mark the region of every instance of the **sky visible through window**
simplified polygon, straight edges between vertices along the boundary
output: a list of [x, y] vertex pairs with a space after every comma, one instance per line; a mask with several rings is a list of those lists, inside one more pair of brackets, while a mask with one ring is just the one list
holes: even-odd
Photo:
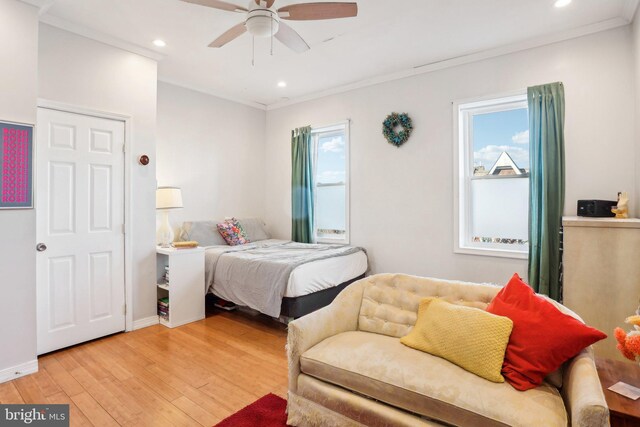
[[529, 133], [528, 112], [526, 108], [517, 109], [483, 114], [477, 114], [473, 116], [473, 134], [474, 168], [482, 166], [489, 171], [503, 151], [507, 152], [519, 168], [529, 171]]
[[323, 135], [318, 139], [317, 179], [317, 183], [321, 184], [338, 183], [343, 183], [346, 181], [345, 170], [346, 158], [344, 137], [342, 133], [333, 133], [335, 134]]

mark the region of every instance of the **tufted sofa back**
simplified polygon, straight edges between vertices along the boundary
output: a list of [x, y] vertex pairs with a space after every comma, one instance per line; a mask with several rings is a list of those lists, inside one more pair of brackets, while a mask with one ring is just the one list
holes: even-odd
[[399, 338], [407, 334], [416, 322], [418, 308], [420, 300], [426, 297], [439, 297], [451, 303], [486, 309], [488, 304], [501, 288], [495, 285], [460, 282], [398, 274], [378, 274], [364, 279], [363, 295], [358, 322], [358, 329], [367, 332], [372, 332]]

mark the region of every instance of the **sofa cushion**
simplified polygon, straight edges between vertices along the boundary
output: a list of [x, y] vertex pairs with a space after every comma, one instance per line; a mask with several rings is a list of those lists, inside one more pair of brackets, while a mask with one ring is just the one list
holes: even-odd
[[557, 389], [544, 383], [540, 386], [525, 392], [518, 391], [506, 383], [491, 383], [443, 359], [403, 346], [398, 339], [382, 335], [358, 331], [352, 331], [335, 335], [321, 342], [304, 353], [301, 358], [301, 370], [306, 374], [400, 408], [443, 422], [458, 425], [470, 425], [567, 426], [567, 416], [563, 401]]
[[400, 339], [401, 343], [410, 347], [445, 359], [463, 368], [468, 371], [493, 382], [504, 382], [504, 378], [501, 374], [501, 370], [507, 345], [514, 323], [507, 317], [493, 315], [480, 309], [452, 304], [438, 298], [430, 297], [422, 300], [420, 304], [417, 323], [409, 334]]
[[399, 274], [379, 274], [366, 279], [360, 311], [358, 330], [377, 333], [399, 338], [407, 335], [416, 323], [419, 303], [424, 297], [438, 297], [451, 303], [485, 309], [487, 305], [498, 292], [500, 288], [494, 285], [458, 282]]
[[563, 313], [545, 299], [534, 293], [533, 289], [523, 282], [518, 274], [514, 274], [508, 284], [501, 290], [488, 307], [489, 312], [502, 316], [507, 316], [513, 320], [514, 326], [506, 352], [502, 373], [508, 382], [519, 390], [526, 390], [540, 384], [547, 375], [556, 370], [565, 362], [592, 344], [607, 337], [604, 333], [588, 326], [571, 316]]

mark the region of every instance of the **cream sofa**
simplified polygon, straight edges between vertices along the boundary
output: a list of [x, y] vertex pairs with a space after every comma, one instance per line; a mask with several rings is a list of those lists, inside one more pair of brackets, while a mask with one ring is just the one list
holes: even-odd
[[[517, 391], [507, 383], [491, 383], [445, 360], [407, 347], [400, 343], [399, 338], [407, 334], [416, 321], [419, 301], [426, 296], [441, 297], [451, 302], [484, 308], [501, 288], [490, 285], [456, 282], [402, 275], [383, 274], [371, 276], [354, 283], [339, 294], [332, 304], [290, 323], [287, 346], [289, 365], [288, 422], [292, 426], [418, 426], [446, 424], [464, 426], [609, 426], [609, 413], [600, 385], [591, 349], [587, 349], [565, 364], [562, 375], [554, 380], [563, 382], [559, 389], [545, 381], [540, 387], [524, 392]], [[562, 311], [575, 316], [571, 311], [556, 303]]]

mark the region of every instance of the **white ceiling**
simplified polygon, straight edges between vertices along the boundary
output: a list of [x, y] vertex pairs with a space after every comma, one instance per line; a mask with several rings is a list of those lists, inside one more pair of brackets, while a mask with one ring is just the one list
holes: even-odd
[[[41, 6], [41, 20], [69, 29], [120, 42], [121, 46], [133, 45], [155, 51], [165, 56], [159, 62], [159, 79], [232, 99], [253, 104], [276, 105], [288, 100], [325, 92], [337, 87], [355, 85], [384, 76], [406, 72], [420, 66], [511, 45], [524, 46], [536, 41], [543, 42], [627, 24], [632, 18], [639, 0], [576, 0], [566, 8], [556, 9], [551, 0], [360, 0], [358, 17], [328, 21], [288, 21], [312, 47], [306, 52], [298, 55], [274, 40], [274, 56], [269, 55], [269, 39], [256, 39], [255, 67], [251, 65], [252, 45], [248, 33], [219, 49], [207, 48], [208, 44], [227, 29], [243, 20], [244, 15], [212, 9], [175, 0], [23, 0]], [[157, 37], [167, 42], [166, 48], [156, 48], [151, 43]], [[305, 2], [301, 0], [276, 0], [276, 6]], [[226, 0], [245, 7], [249, 0]], [[286, 89], [276, 87], [279, 80], [287, 81]]]

